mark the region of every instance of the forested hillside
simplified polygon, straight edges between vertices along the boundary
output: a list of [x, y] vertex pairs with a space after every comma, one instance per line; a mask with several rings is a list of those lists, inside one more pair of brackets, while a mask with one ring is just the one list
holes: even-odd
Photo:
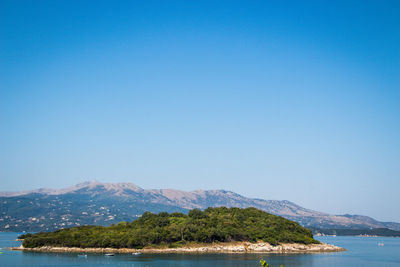
[[246, 241], [254, 242], [263, 241], [271, 244], [288, 243], [301, 243], [305, 244], [318, 243], [313, 237], [311, 231], [290, 220], [264, 212], [255, 208], [248, 208], [244, 209], [220, 207], [221, 208], [208, 208], [204, 211], [196, 209], [190, 211], [188, 215], [181, 213], [171, 213], [163, 212], [156, 214], [145, 212], [142, 217], [132, 222], [122, 222], [109, 227], [95, 226], [83, 226], [59, 230], [48, 233], [27, 234], [22, 236], [24, 247], [56, 246], [67, 247], [102, 247], [125, 248], [142, 248], [147, 246], [158, 245], [179, 246], [188, 242], [205, 243], [219, 242]]

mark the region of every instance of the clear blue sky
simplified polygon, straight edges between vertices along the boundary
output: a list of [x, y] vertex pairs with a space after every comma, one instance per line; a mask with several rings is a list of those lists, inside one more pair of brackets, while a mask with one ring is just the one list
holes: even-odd
[[139, 1], [3, 1], [0, 5], [0, 191], [13, 191], [45, 187], [61, 188], [92, 179], [107, 182], [132, 182], [144, 188], [211, 189], [227, 189], [252, 197], [289, 200], [309, 208], [337, 214], [349, 213], [370, 215], [378, 219], [400, 221], [400, 14], [400, 1]]

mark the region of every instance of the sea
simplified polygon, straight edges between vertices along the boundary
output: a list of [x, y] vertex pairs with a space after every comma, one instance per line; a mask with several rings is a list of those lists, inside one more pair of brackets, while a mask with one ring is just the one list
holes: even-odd
[[349, 267], [400, 267], [400, 238], [382, 237], [334, 237], [330, 236], [320, 237], [315, 237], [320, 241], [343, 247], [348, 250], [343, 252], [315, 254], [213, 254], [145, 254], [138, 255], [124, 254], [115, 254], [115, 256], [108, 257], [102, 254], [87, 254], [87, 257], [81, 257], [73, 253], [47, 253], [12, 251], [5, 249], [8, 247], [19, 246], [22, 242], [16, 241], [17, 237], [20, 233], [0, 233], [0, 267], [20, 267], [35, 266], [39, 267], [43, 266], [68, 267], [79, 266], [92, 267], [107, 266], [112, 267], [117, 266], [156, 267], [207, 267], [220, 266], [224, 267], [231, 266], [255, 267], [260, 266], [259, 261], [262, 258], [268, 262], [270, 267], [278, 267], [282, 264], [286, 267], [328, 267], [332, 266]]

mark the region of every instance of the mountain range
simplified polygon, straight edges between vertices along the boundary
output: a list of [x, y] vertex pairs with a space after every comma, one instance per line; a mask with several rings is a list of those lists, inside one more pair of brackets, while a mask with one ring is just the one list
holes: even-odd
[[198, 190], [189, 192], [172, 189], [143, 189], [131, 183], [102, 183], [95, 181], [91, 181], [78, 184], [72, 187], [61, 189], [41, 189], [18, 192], [0, 192], [0, 231], [49, 231], [69, 227], [89, 224], [106, 225], [123, 221], [131, 221], [141, 216], [143, 212], [148, 211], [156, 213], [161, 211], [174, 212], [186, 212], [192, 208], [204, 209], [208, 207], [255, 207], [264, 211], [293, 220], [306, 227], [322, 229], [361, 229], [384, 228], [400, 231], [400, 223], [390, 222], [381, 222], [367, 216], [355, 215], [333, 215], [304, 208], [292, 202], [285, 200], [269, 200], [249, 198], [233, 192], [224, 190]]

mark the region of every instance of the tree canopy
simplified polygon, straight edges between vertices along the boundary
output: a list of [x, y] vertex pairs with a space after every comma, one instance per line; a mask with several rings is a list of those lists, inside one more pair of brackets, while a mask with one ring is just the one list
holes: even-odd
[[66, 247], [79, 247], [83, 248], [94, 247], [133, 248], [142, 248], [148, 246], [167, 245], [171, 247], [188, 243], [202, 243], [244, 241], [254, 242], [263, 241], [275, 245], [282, 243], [300, 243], [307, 244], [320, 242], [314, 239], [311, 231], [290, 220], [264, 212], [255, 208], [245, 208], [247, 209], [219, 207], [220, 208], [208, 208], [203, 211], [197, 209], [191, 210], [188, 214], [163, 212], [156, 214], [146, 212], [138, 219], [132, 222], [122, 222], [108, 227], [98, 226], [82, 226], [59, 230], [52, 232], [44, 232], [33, 234], [26, 234], [19, 237], [24, 239], [23, 247], [55, 246]]

